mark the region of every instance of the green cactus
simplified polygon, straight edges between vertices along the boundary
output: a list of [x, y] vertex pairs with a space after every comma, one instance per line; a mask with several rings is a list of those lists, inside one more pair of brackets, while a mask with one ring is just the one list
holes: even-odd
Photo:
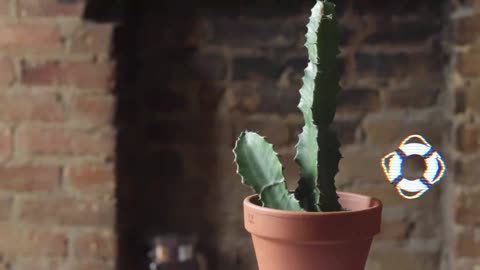
[[300, 169], [300, 180], [293, 196], [288, 193], [279, 160], [271, 145], [262, 137], [252, 132], [241, 133], [234, 149], [237, 172], [242, 178], [243, 183], [252, 187], [259, 195], [265, 207], [288, 210], [323, 211], [342, 211], [336, 192], [335, 180], [341, 155], [339, 151], [340, 144], [335, 133], [330, 127], [335, 115], [338, 94], [340, 90], [339, 82], [340, 78], [337, 61], [338, 50], [338, 29], [335, 12], [335, 5], [327, 1], [318, 0], [313, 8], [307, 27], [306, 41], [305, 46], [308, 52], [309, 63], [304, 72], [303, 85], [300, 90], [301, 98], [298, 107], [303, 114], [305, 124], [299, 137], [295, 159]]
[[260, 199], [265, 207], [288, 210], [302, 210], [298, 202], [295, 198], [293, 194], [289, 194], [283, 173], [282, 166], [277, 155], [273, 149], [273, 146], [266, 141], [265, 138], [253, 132], [242, 132], [239, 137], [236, 143], [234, 152], [235, 156], [235, 161], [237, 165], [237, 172], [242, 178], [242, 183], [246, 184], [259, 194]]

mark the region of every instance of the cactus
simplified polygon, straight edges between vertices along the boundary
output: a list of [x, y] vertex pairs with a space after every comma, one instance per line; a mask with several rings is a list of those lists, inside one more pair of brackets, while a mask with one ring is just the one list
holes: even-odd
[[251, 187], [260, 196], [263, 206], [267, 207], [287, 210], [324, 211], [339, 211], [343, 209], [338, 201], [334, 179], [338, 171], [338, 166], [341, 156], [339, 150], [340, 144], [335, 133], [330, 126], [334, 119], [338, 94], [340, 90], [339, 82], [340, 78], [337, 61], [338, 50], [338, 33], [335, 12], [335, 5], [327, 1], [317, 0], [307, 25], [307, 30], [305, 47], [307, 48], [309, 62], [304, 72], [303, 85], [300, 90], [301, 97], [298, 107], [303, 115], [305, 124], [300, 134], [295, 158], [300, 170], [300, 179], [294, 194], [290, 194], [287, 189], [278, 157], [273, 148], [264, 138], [253, 132], [243, 132], [237, 140], [234, 150], [237, 172], [242, 178], [242, 182]]
[[234, 151], [235, 155], [235, 161], [237, 165], [237, 172], [241, 177], [243, 183], [249, 186], [259, 194], [260, 199], [265, 207], [288, 210], [302, 210], [299, 203], [295, 198], [293, 194], [289, 194], [283, 174], [282, 166], [274, 150], [272, 145], [267, 142], [263, 137], [253, 132], [242, 132], [237, 140]]

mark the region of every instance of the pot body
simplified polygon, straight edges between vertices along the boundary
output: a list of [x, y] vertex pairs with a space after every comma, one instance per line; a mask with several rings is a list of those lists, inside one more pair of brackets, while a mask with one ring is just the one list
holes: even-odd
[[378, 200], [367, 196], [344, 192], [338, 192], [340, 202], [343, 207], [352, 210], [339, 212], [301, 212], [280, 210], [262, 207], [258, 199], [258, 195], [249, 196], [244, 201], [244, 222], [246, 230], [251, 233], [259, 270], [364, 270], [370, 247], [374, 235], [380, 232], [382, 203]]

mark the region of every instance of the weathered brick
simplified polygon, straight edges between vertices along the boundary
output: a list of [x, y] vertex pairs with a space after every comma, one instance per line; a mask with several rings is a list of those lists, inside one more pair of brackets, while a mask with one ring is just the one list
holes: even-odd
[[437, 17], [441, 15], [443, 10], [442, 6], [437, 3], [439, 2], [434, 0], [414, 1], [393, 1], [371, 0], [366, 1], [352, 1], [353, 11], [357, 14], [367, 14], [371, 16], [390, 16], [395, 15], [399, 16], [404, 15], [411, 15], [415, 14], [427, 16], [428, 15], [432, 15]]
[[65, 233], [51, 231], [47, 229], [31, 229], [13, 224], [4, 223], [0, 223], [0, 243], [0, 248], [3, 254], [14, 256], [51, 257], [64, 257], [67, 252], [67, 238]]
[[440, 93], [440, 88], [430, 88], [426, 86], [425, 88], [421, 88], [413, 87], [405, 89], [396, 89], [392, 90], [384, 91], [384, 95], [385, 105], [389, 108], [423, 108], [435, 105], [437, 102], [438, 97]]
[[354, 150], [342, 152], [343, 157], [340, 161], [339, 168], [339, 172], [336, 179], [339, 183], [352, 183], [375, 184], [381, 183], [386, 184], [387, 182], [379, 162], [385, 153], [373, 153], [364, 148], [358, 148]]
[[480, 147], [480, 124], [463, 124], [457, 128], [457, 146], [460, 151], [467, 153], [472, 153], [477, 151]]
[[468, 43], [473, 42], [478, 39], [480, 32], [480, 14], [475, 14], [471, 16], [466, 16], [454, 19], [452, 23], [451, 31], [452, 31], [451, 35], [453, 36], [454, 42], [460, 44], [464, 44]]
[[103, 193], [108, 192], [113, 192], [115, 181], [114, 169], [112, 165], [102, 164], [83, 164], [71, 166], [67, 170], [67, 178], [71, 186], [80, 191], [85, 192], [99, 192]]
[[13, 24], [4, 24], [0, 25], [0, 49], [4, 49], [15, 52], [20, 51], [27, 51], [30, 53], [36, 53], [49, 51], [53, 51], [57, 52], [61, 50], [62, 42], [62, 38], [58, 28], [56, 25], [50, 23], [38, 22], [21, 22]]
[[0, 168], [0, 190], [5, 191], [25, 192], [40, 191], [53, 191], [60, 185], [61, 171], [59, 167], [55, 167], [34, 165], [2, 165]]
[[463, 224], [480, 224], [480, 215], [478, 215], [477, 207], [480, 202], [480, 193], [477, 189], [477, 191], [465, 192], [458, 195], [456, 202], [455, 219], [458, 223]]
[[480, 178], [479, 180], [480, 172], [480, 166], [476, 166], [480, 163], [480, 158], [476, 158], [466, 161], [459, 161], [457, 164], [456, 169], [455, 182], [466, 185], [471, 185], [480, 183]]
[[360, 120], [358, 119], [340, 120], [336, 119], [331, 126], [331, 127], [336, 133], [340, 143], [344, 146], [350, 144], [352, 144], [356, 142], [356, 137], [357, 129], [358, 129], [360, 125]]
[[0, 2], [0, 16], [8, 16], [10, 13], [10, 2], [9, 0], [5, 0]]
[[411, 53], [401, 52], [403, 53], [378, 53], [374, 54], [364, 53], [359, 53], [355, 56], [356, 68], [358, 75], [363, 76], [390, 77], [400, 78], [418, 76], [422, 79], [429, 78], [430, 74], [440, 73], [441, 69], [438, 68], [443, 65], [442, 59], [436, 52], [424, 53], [423, 52]]
[[34, 126], [21, 129], [17, 135], [21, 146], [29, 152], [39, 154], [47, 154], [60, 155], [64, 154], [87, 155], [110, 155], [113, 151], [113, 140], [111, 132], [89, 132], [84, 130], [69, 128], [45, 127], [32, 127]]
[[480, 84], [476, 83], [473, 83], [466, 87], [464, 91], [464, 98], [465, 110], [469, 112], [473, 112], [479, 114], [480, 114]]
[[38, 121], [47, 122], [60, 121], [64, 120], [64, 115], [65, 115], [62, 102], [56, 95], [48, 94], [33, 95], [31, 94], [15, 94], [11, 95], [0, 95], [0, 120], [13, 122], [26, 121]]
[[110, 48], [112, 31], [112, 25], [108, 24], [97, 24], [86, 22], [86, 23], [79, 25], [79, 27], [75, 29], [72, 40], [71, 49], [74, 52], [89, 52], [87, 53], [95, 52], [108, 53]]
[[477, 64], [480, 60], [480, 48], [475, 48], [467, 52], [457, 54], [457, 69], [460, 75], [467, 77], [478, 77], [480, 74], [480, 69]]
[[10, 216], [12, 212], [13, 199], [10, 197], [1, 196], [0, 199], [0, 222], [2, 222], [8, 219], [9, 219]]
[[480, 269], [480, 259], [474, 259], [468, 258], [468, 260], [456, 260], [455, 264], [454, 264], [456, 268], [454, 269], [463, 270], [476, 270]]
[[367, 37], [366, 42], [372, 44], [385, 44], [397, 46], [398, 44], [407, 45], [423, 43], [427, 42], [432, 36], [438, 34], [442, 29], [441, 21], [435, 21], [430, 18], [425, 20], [405, 21], [396, 21], [392, 20], [392, 17], [381, 17], [376, 20], [376, 27], [374, 32]]
[[14, 262], [14, 266], [16, 270], [26, 270], [33, 269], [42, 270], [63, 269], [63, 267], [65, 263], [65, 259], [63, 258], [57, 258], [51, 257], [43, 258], [39, 259], [38, 257], [29, 257], [23, 256], [21, 257], [17, 257]]
[[[169, 56], [169, 62], [164, 64], [168, 67], [171, 80], [178, 81], [221, 81], [226, 78], [227, 70], [226, 61], [223, 55], [216, 53], [197, 53], [190, 56], [190, 52], [186, 51], [183, 55], [178, 56], [178, 55]], [[160, 72], [156, 71], [153, 75], [163, 79]]]
[[1, 124], [0, 125], [0, 161], [7, 160], [5, 159], [9, 158], [12, 152], [13, 148], [13, 140], [11, 131], [9, 127], [5, 125]]
[[338, 99], [339, 101], [337, 107], [337, 113], [341, 115], [342, 114], [360, 114], [362, 115], [369, 112], [374, 112], [379, 110], [380, 106], [380, 99], [378, 91], [370, 89], [359, 88], [361, 89], [351, 89], [345, 90], [340, 92]]
[[480, 0], [468, 0], [464, 1], [466, 2], [472, 6], [475, 7], [480, 7]]
[[419, 270], [439, 270], [438, 260], [438, 256], [436, 252], [426, 251], [413, 251], [410, 249], [392, 248], [383, 248], [376, 250], [371, 251], [369, 256], [369, 260], [379, 265], [379, 269], [400, 270], [404, 269]]
[[73, 120], [89, 125], [102, 125], [111, 123], [113, 118], [114, 110], [114, 96], [104, 95], [102, 96], [80, 96], [72, 97], [71, 104], [71, 116]]
[[26, 199], [20, 203], [19, 217], [22, 221], [34, 224], [54, 225], [77, 226], [105, 226], [109, 227], [113, 225], [114, 221], [115, 209], [113, 201], [107, 200], [91, 200], [77, 199], [68, 197], [52, 198], [45, 198], [40, 198]]
[[282, 65], [276, 61], [272, 59], [265, 57], [252, 57], [242, 56], [234, 59], [233, 64], [233, 80], [268, 80], [277, 79], [280, 74], [282, 69]]
[[296, 113], [300, 112], [297, 106], [300, 96], [298, 89], [294, 88], [287, 88], [279, 87], [271, 83], [240, 83], [229, 86], [233, 97], [229, 101], [229, 107], [234, 110], [238, 110], [244, 112], [275, 113], [281, 114]]
[[94, 259], [90, 260], [79, 259], [77, 260], [72, 260], [63, 268], [61, 269], [70, 270], [112, 270], [116, 269], [115, 264], [113, 261], [109, 261], [95, 260]]
[[[150, 122], [146, 128], [147, 138], [146, 138], [150, 143], [175, 144], [183, 144], [206, 145], [228, 143], [232, 143], [233, 137], [232, 133], [233, 129], [222, 121], [207, 118], [193, 117], [195, 118], [183, 119], [172, 119], [153, 122]], [[202, 131], [200, 132], [195, 132], [195, 136], [192, 136], [192, 130]]]
[[455, 221], [458, 223], [468, 225], [476, 225], [480, 224], [480, 217], [476, 211], [477, 207], [476, 207], [480, 202], [479, 197], [480, 199], [480, 194], [477, 190], [472, 192], [464, 192], [458, 195], [455, 205]]
[[456, 248], [457, 252], [457, 256], [462, 257], [468, 257], [477, 258], [480, 253], [480, 231], [478, 230], [476, 231], [472, 229], [464, 229], [459, 233], [457, 235], [457, 243]]
[[370, 145], [397, 145], [406, 137], [412, 134], [419, 134], [425, 137], [429, 143], [438, 148], [442, 143], [442, 138], [448, 128], [448, 125], [438, 118], [429, 120], [427, 119], [415, 121], [408, 121], [398, 117], [393, 118], [381, 117], [372, 118], [365, 122], [364, 126], [367, 140]]
[[293, 45], [301, 36], [306, 30], [303, 25], [298, 25], [282, 20], [243, 20], [236, 18], [230, 18], [220, 17], [220, 18], [212, 20], [212, 25], [211, 42], [215, 44], [222, 44], [231, 47], [252, 47], [256, 46], [261, 47], [285, 47]]
[[15, 77], [14, 66], [12, 60], [8, 58], [4, 57], [0, 58], [0, 86], [7, 86], [11, 84], [14, 80], [16, 76]]
[[407, 221], [382, 221], [381, 227], [381, 231], [379, 235], [374, 238], [377, 240], [391, 240], [398, 241], [405, 240], [408, 236], [412, 224]]
[[55, 85], [64, 86], [73, 86], [81, 88], [108, 89], [111, 87], [112, 81], [112, 66], [108, 63], [78, 62], [62, 62], [54, 61], [52, 62], [48, 62], [35, 64], [29, 63], [24, 63], [22, 73], [23, 81], [26, 85], [37, 86], [51, 86]]
[[288, 143], [290, 138], [289, 133], [289, 129], [286, 123], [282, 121], [270, 119], [235, 119], [235, 134], [239, 134], [241, 132], [245, 130], [252, 131], [256, 132], [266, 137], [267, 141], [272, 144], [277, 146], [280, 145], [284, 145]]
[[49, 17], [54, 16], [81, 16], [84, 6], [86, 1], [69, 1], [47, 0], [19, 0], [18, 4], [18, 8], [20, 15], [25, 16], [32, 16], [30, 17], [41, 16]]
[[94, 231], [96, 232], [81, 233], [76, 239], [74, 243], [74, 253], [77, 258], [84, 259], [93, 258], [105, 260], [106, 259], [114, 259], [116, 251], [116, 239], [114, 233], [111, 231]]

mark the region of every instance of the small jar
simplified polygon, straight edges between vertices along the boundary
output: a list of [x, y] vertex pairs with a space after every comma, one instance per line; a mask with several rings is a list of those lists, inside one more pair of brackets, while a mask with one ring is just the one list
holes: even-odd
[[198, 267], [195, 256], [195, 250], [196, 238], [192, 236], [182, 236], [171, 234], [167, 235], [159, 236], [153, 238], [152, 247], [148, 255], [150, 259], [150, 270], [198, 270]]

